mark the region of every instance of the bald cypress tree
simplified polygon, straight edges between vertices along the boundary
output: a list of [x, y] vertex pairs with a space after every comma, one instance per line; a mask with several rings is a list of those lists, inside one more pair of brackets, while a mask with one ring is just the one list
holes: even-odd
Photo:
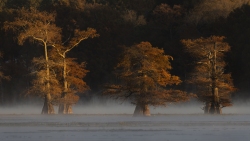
[[96, 33], [96, 30], [92, 28], [88, 28], [87, 30], [81, 30], [83, 31], [78, 30], [78, 29], [74, 31], [74, 36], [64, 43], [60, 44], [53, 45], [54, 52], [50, 54], [52, 54], [53, 58], [59, 65], [58, 65], [60, 69], [59, 70], [58, 74], [62, 74], [63, 75], [59, 75], [58, 79], [62, 82], [63, 91], [61, 95], [61, 99], [59, 103], [59, 109], [58, 113], [61, 114], [69, 114], [73, 112], [71, 106], [72, 108], [72, 104], [74, 104], [78, 101], [79, 97], [75, 94], [78, 92], [83, 92], [88, 89], [89, 89], [87, 85], [83, 80], [83, 79], [88, 71], [84, 68], [86, 68], [86, 64], [87, 63], [83, 62], [80, 64], [77, 63], [74, 58], [68, 58], [67, 55], [71, 50], [79, 45], [82, 41], [87, 39], [90, 38], [98, 37], [100, 35]]
[[170, 62], [173, 58], [168, 55], [164, 55], [164, 50], [154, 47], [148, 42], [141, 42], [125, 49], [124, 53], [120, 61], [116, 67], [116, 73], [121, 82], [120, 84], [110, 85], [104, 93], [116, 99], [126, 99], [132, 102], [131, 103], [136, 105], [134, 114], [135, 116], [139, 115], [150, 116], [149, 105], [156, 106], [165, 105], [169, 102], [176, 102], [185, 101], [189, 99], [189, 95], [182, 91], [172, 89], [166, 86], [178, 85], [182, 82], [178, 76], [171, 75], [169, 71], [172, 69]]
[[50, 69], [48, 51], [49, 47], [51, 47], [55, 44], [61, 42], [61, 29], [55, 25], [55, 13], [41, 12], [33, 8], [29, 9], [25, 9], [24, 8], [16, 10], [17, 14], [17, 18], [16, 16], [13, 21], [11, 21], [5, 22], [4, 27], [6, 30], [11, 29], [16, 33], [17, 33], [18, 44], [22, 46], [25, 41], [30, 41], [35, 44], [37, 44], [44, 48], [44, 56], [45, 62], [46, 64], [44, 69], [45, 71], [46, 76], [44, 76], [45, 80], [46, 81], [43, 81], [46, 87], [46, 94], [44, 94], [44, 104], [42, 112], [42, 114], [54, 114], [54, 109], [52, 103], [51, 94], [50, 89], [51, 91], [51, 71]]
[[224, 58], [226, 52], [230, 51], [230, 46], [224, 40], [225, 37], [221, 36], [212, 36], [208, 38], [202, 38], [191, 40], [192, 39], [182, 40], [182, 42], [186, 49], [186, 51], [190, 53], [196, 60], [196, 65], [193, 71], [190, 76], [189, 82], [195, 85], [197, 95], [199, 100], [205, 103], [204, 113], [217, 114], [222, 114], [221, 108], [232, 105], [231, 94], [235, 89], [232, 81], [230, 73], [225, 73], [225, 68], [226, 64]]

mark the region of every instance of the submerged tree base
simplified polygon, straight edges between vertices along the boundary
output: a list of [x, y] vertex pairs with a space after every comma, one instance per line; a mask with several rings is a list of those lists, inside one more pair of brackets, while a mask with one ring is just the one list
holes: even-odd
[[222, 114], [222, 110], [220, 106], [215, 106], [215, 105], [210, 103], [206, 103], [205, 107], [204, 108], [204, 114]]
[[47, 102], [45, 102], [42, 110], [41, 114], [55, 114], [53, 105]]
[[58, 114], [73, 114], [72, 105], [70, 104], [61, 104], [59, 105]]
[[138, 104], [137, 103], [133, 116], [137, 117], [135, 116], [151, 116], [149, 106], [148, 105]]

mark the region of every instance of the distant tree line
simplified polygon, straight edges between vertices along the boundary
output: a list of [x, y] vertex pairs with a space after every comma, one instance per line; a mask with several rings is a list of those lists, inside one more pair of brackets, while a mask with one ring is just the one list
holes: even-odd
[[192, 97], [204, 102], [204, 113], [221, 113], [221, 108], [232, 105], [234, 99], [248, 99], [250, 88], [249, 46], [250, 28], [250, 6], [249, 0], [219, 0], [215, 1], [201, 0], [89, 0], [2, 0], [0, 4], [0, 49], [1, 53], [0, 72], [1, 81], [0, 86], [0, 105], [12, 105], [22, 100], [28, 100], [27, 96], [40, 96], [44, 103], [42, 114], [51, 114], [55, 113], [53, 105], [59, 106], [58, 114], [72, 114], [72, 106], [80, 99], [87, 101], [86, 97], [105, 95], [118, 99], [125, 99], [136, 105], [135, 115], [150, 115], [148, 105], [156, 106], [165, 105], [171, 102], [179, 102], [188, 100]]

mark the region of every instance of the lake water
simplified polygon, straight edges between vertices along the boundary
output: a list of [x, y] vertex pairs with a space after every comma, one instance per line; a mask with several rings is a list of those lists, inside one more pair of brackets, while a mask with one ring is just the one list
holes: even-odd
[[235, 114], [215, 115], [193, 114], [175, 114], [153, 115], [150, 117], [134, 117], [130, 114], [90, 115], [84, 115], [80, 114], [74, 115], [47, 115], [31, 114], [33, 115], [25, 114], [2, 114], [0, 117], [0, 141], [196, 141], [194, 140], [201, 141], [250, 141], [250, 114]]

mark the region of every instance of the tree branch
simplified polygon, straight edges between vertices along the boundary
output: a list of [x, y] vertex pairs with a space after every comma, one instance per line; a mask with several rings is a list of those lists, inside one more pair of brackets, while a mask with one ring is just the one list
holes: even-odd
[[75, 47], [82, 41], [88, 38], [89, 37], [86, 37], [82, 38], [76, 43], [71, 47], [66, 50], [65, 53], [69, 52], [71, 50]]

